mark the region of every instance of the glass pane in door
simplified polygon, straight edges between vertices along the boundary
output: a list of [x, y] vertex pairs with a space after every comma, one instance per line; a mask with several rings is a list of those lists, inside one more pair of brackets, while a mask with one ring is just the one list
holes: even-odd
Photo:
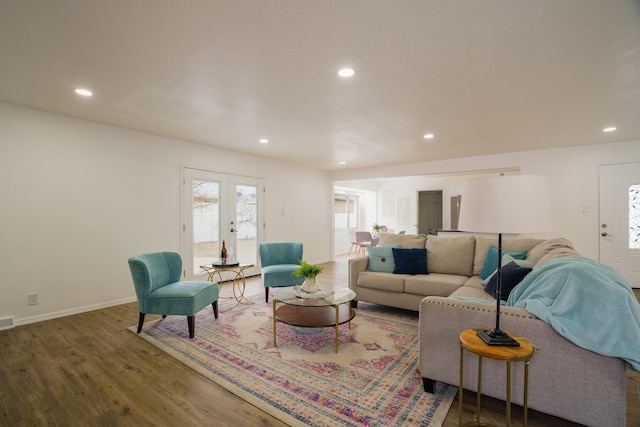
[[192, 181], [193, 227], [193, 238], [192, 242], [193, 258], [193, 274], [201, 272], [199, 265], [210, 264], [212, 259], [219, 257], [220, 241], [220, 183], [213, 181], [199, 180], [195, 179]]
[[629, 249], [640, 249], [640, 184], [634, 184], [629, 187]]
[[235, 246], [236, 254], [234, 254], [238, 262], [257, 265], [257, 247], [258, 211], [258, 187], [253, 185], [236, 184], [236, 218], [234, 226], [235, 232], [231, 235], [235, 237]]

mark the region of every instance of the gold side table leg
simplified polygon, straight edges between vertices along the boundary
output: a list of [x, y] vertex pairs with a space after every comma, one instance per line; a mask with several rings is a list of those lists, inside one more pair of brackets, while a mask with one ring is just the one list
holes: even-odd
[[523, 416], [523, 426], [526, 427], [528, 426], [528, 375], [529, 361], [526, 361], [524, 368], [524, 381]]
[[335, 351], [336, 355], [338, 353], [339, 337], [339, 305], [335, 305], [336, 315], [335, 334]]
[[459, 396], [458, 394], [459, 402], [459, 426], [461, 427], [463, 424], [463, 375], [464, 367], [463, 369], [464, 364], [463, 359], [464, 361], [464, 347], [460, 344], [460, 370], [459, 368], [460, 377]]
[[[241, 268], [235, 272], [234, 286], [233, 291], [234, 297], [239, 304], [250, 305], [255, 304], [249, 300], [245, 297], [246, 283], [246, 278], [244, 274], [245, 268]], [[237, 288], [237, 293], [235, 292]]]
[[[219, 270], [214, 270], [214, 273], [218, 275], [219, 281], [220, 290], [222, 290], [223, 282], [224, 284], [221, 273]], [[236, 302], [233, 306], [229, 307], [224, 310], [221, 310], [221, 313], [223, 313], [231, 310], [236, 307], [239, 304]], [[218, 298], [221, 299], [235, 299], [235, 296], [230, 296], [228, 297], [224, 296], [223, 298], [222, 296]], [[232, 286], [232, 290], [234, 294], [235, 295], [235, 290], [233, 289], [234, 285], [234, 281], [231, 285]]]
[[511, 360], [507, 360], [507, 373], [506, 396], [506, 427], [510, 427], [511, 423]]
[[476, 411], [476, 423], [480, 425], [481, 402], [481, 395], [482, 373], [482, 356], [478, 355], [478, 379], [477, 388]]
[[273, 333], [274, 343], [274, 347], [277, 347], [276, 336], [276, 325], [277, 321], [276, 312], [276, 301], [277, 301], [274, 297], [273, 302]]

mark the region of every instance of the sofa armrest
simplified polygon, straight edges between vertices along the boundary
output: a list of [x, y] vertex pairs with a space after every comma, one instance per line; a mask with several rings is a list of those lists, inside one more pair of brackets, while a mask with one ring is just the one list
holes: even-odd
[[350, 289], [356, 291], [358, 274], [366, 270], [368, 266], [368, 255], [363, 257], [353, 258], [349, 259], [349, 275], [348, 284]]
[[[622, 359], [600, 355], [575, 345], [557, 333], [552, 327], [521, 308], [502, 306], [501, 311], [500, 326], [502, 330], [513, 333], [532, 342], [536, 351], [530, 364], [529, 391], [529, 407], [533, 409], [583, 424], [624, 426], [626, 411], [626, 365]], [[419, 368], [426, 385], [432, 380], [459, 386], [459, 361], [460, 354], [459, 333], [468, 328], [494, 329], [495, 325], [495, 305], [443, 297], [426, 297], [421, 301], [419, 319], [419, 335], [420, 343]], [[504, 362], [488, 359], [483, 360], [482, 393], [505, 401]], [[465, 357], [464, 388], [475, 391], [477, 387], [477, 357]], [[512, 390], [522, 390], [523, 382], [522, 369], [514, 369]], [[522, 396], [519, 392], [512, 395], [512, 402], [522, 405]], [[585, 393], [575, 393], [581, 389]]]

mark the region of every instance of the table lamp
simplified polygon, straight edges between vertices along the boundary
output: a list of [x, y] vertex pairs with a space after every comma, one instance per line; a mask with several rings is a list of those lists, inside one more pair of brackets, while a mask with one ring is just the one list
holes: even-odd
[[518, 342], [500, 329], [500, 315], [502, 284], [502, 234], [544, 233], [552, 231], [549, 205], [546, 187], [546, 179], [540, 176], [528, 175], [502, 175], [471, 180], [463, 182], [460, 211], [459, 230], [468, 232], [481, 233], [494, 233], [498, 235], [498, 254], [496, 312], [496, 324], [494, 330], [481, 330], [477, 333], [487, 345], [506, 346], [519, 346]]

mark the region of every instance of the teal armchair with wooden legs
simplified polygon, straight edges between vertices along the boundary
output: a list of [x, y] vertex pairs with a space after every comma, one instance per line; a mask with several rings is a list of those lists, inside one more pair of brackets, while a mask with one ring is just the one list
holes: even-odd
[[269, 287], [279, 287], [300, 285], [304, 282], [304, 278], [293, 277], [291, 273], [299, 267], [299, 261], [303, 259], [303, 247], [302, 243], [290, 242], [277, 242], [275, 243], [261, 243], [259, 247], [262, 279], [265, 290], [265, 301], [268, 302], [269, 292]]
[[195, 314], [211, 303], [215, 318], [218, 319], [218, 307], [219, 287], [218, 283], [206, 281], [180, 281], [182, 270], [182, 259], [178, 253], [170, 252], [157, 252], [131, 257], [128, 261], [136, 293], [140, 315], [137, 332], [140, 334], [146, 314], [162, 314], [163, 318], [169, 315], [186, 315], [187, 319], [190, 339], [194, 337], [195, 325]]

